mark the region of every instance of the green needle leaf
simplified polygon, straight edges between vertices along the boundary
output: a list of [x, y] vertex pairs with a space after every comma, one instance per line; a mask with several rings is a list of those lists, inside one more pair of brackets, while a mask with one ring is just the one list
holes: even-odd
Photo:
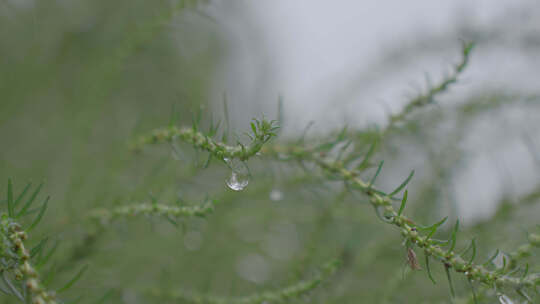
[[448, 252], [453, 251], [455, 247], [456, 244], [457, 234], [459, 227], [459, 220], [456, 220], [456, 223], [452, 232], [451, 238], [450, 247], [448, 250]]
[[478, 304], [478, 301], [475, 288], [474, 287], [473, 283], [470, 277], [468, 278], [468, 282], [471, 288], [471, 290], [473, 297], [474, 304]]
[[14, 203], [14, 209], [22, 199], [24, 197], [31, 186], [31, 183], [28, 183], [23, 190], [19, 195], [17, 198]]
[[53, 263], [49, 270], [43, 277], [43, 284], [44, 286], [48, 286], [49, 284], [55, 277], [58, 272], [56, 263]]
[[430, 231], [428, 235], [427, 234], [427, 239], [430, 239], [436, 232], [438, 228], [439, 227], [443, 224], [445, 223], [448, 218], [449, 217], [444, 217], [443, 219], [436, 223], [431, 226], [425, 227], [418, 227], [417, 229]]
[[425, 252], [425, 262], [428, 275], [429, 279], [434, 283], [432, 284], [437, 284], [435, 280], [432, 275], [430, 267], [429, 258], [429, 257]]
[[48, 202], [50, 197], [47, 197], [41, 208], [39, 213], [32, 223], [28, 229], [28, 231], [30, 231], [39, 223], [43, 216], [47, 208]]
[[367, 153], [361, 163], [357, 166], [357, 170], [361, 170], [360, 171], [368, 167], [369, 163], [370, 160], [375, 150], [376, 144], [376, 142], [373, 142], [370, 147]]
[[67, 290], [79, 280], [87, 269], [88, 269], [88, 265], [85, 265], [69, 282], [57, 291], [59, 293], [63, 292]]
[[254, 136], [258, 135], [257, 134], [257, 129], [254, 122], [251, 122], [250, 125]]
[[59, 245], [59, 243], [60, 242], [56, 241], [53, 246], [43, 258], [39, 257], [38, 256], [38, 261], [36, 262], [36, 266], [39, 267], [40, 267], [46, 264], [50, 259], [57, 249]]
[[397, 187], [394, 191], [389, 194], [389, 196], [393, 196], [398, 193], [407, 185], [414, 175], [414, 170], [411, 171], [411, 172], [404, 182]]
[[469, 264], [473, 264], [472, 263], [474, 260], [476, 256], [476, 240], [474, 239], [473, 238], [471, 242], [472, 250], [472, 254], [469, 260]]
[[339, 142], [345, 139], [347, 133], [348, 127], [347, 125], [343, 127], [343, 128], [338, 135], [336, 142]]
[[207, 159], [205, 162], [202, 166], [203, 169], [209, 168], [208, 167], [212, 159], [212, 155], [210, 152]]
[[405, 207], [407, 199], [408, 193], [408, 192], [409, 191], [405, 190], [403, 198], [398, 212], [398, 216], [400, 216], [402, 213]]
[[32, 258], [37, 255], [37, 254], [42, 252], [45, 244], [47, 243], [48, 239], [49, 238], [45, 238], [42, 240], [35, 246], [31, 249], [30, 254], [31, 258]]
[[7, 197], [8, 213], [9, 217], [13, 217], [14, 213], [13, 194], [13, 190], [12, 181], [10, 177], [8, 180], [8, 190]]
[[500, 251], [498, 250], [500, 249], [496, 249], [495, 253], [484, 263], [483, 262], [483, 266], [487, 266], [492, 263], [493, 263], [493, 260], [498, 256]]
[[348, 147], [352, 144], [352, 140], [349, 140], [345, 143], [346, 144], [341, 147], [337, 157], [336, 156], [336, 160], [341, 160], [344, 154]]
[[26, 212], [31, 206], [35, 200], [41, 189], [43, 185], [43, 183], [41, 183], [32, 194], [30, 198], [27, 201], [21, 210], [18, 212], [17, 217], [21, 217], [21, 216], [25, 215]]
[[445, 266], [445, 270], [447, 277], [449, 285], [450, 291], [452, 298], [455, 298], [455, 293], [451, 277], [450, 271], [448, 266]]
[[370, 188], [374, 183], [376, 179], [381, 171], [382, 167], [384, 163], [384, 160], [380, 162], [378, 166], [377, 170], [375, 174], [370, 181], [368, 187]]
[[525, 268], [521, 277], [521, 279], [523, 279], [527, 276], [529, 269], [529, 265], [527, 262]]

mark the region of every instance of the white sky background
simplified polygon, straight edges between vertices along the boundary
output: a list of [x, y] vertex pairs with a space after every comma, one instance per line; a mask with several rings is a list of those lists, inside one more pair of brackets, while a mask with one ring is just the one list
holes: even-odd
[[[345, 125], [360, 127], [374, 123], [384, 125], [389, 112], [398, 112], [410, 96], [425, 88], [425, 73], [436, 82], [460, 58], [460, 26], [467, 25], [477, 30], [488, 32], [499, 27], [508, 28], [512, 34], [502, 35], [495, 44], [485, 45], [479, 42], [473, 54], [471, 65], [460, 80], [441, 101], [459, 102], [459, 97], [483, 88], [525, 89], [530, 92], [540, 92], [540, 56], [513, 46], [521, 34], [535, 32], [540, 37], [540, 23], [528, 16], [527, 10], [536, 11], [536, 17], [540, 16], [540, 2], [520, 0], [400, 1], [400, 0], [356, 1], [353, 0], [319, 1], [318, 0], [214, 1], [209, 10], [223, 28], [224, 37], [229, 46], [227, 58], [219, 76], [215, 100], [221, 101], [221, 95], [226, 92], [232, 119], [240, 131], [252, 117], [259, 117], [264, 114], [274, 119], [278, 95], [284, 96], [285, 113], [285, 134], [296, 136], [310, 121], [316, 121], [314, 132], [338, 129]], [[502, 165], [509, 168], [520, 168], [511, 174], [518, 189], [513, 192], [523, 192], [535, 185], [540, 176], [531, 168], [532, 158], [520, 142], [503, 148], [492, 129], [480, 135], [473, 135], [470, 166], [454, 179], [459, 206], [472, 204], [481, 208], [463, 208], [462, 216], [488, 216], [493, 209], [492, 202], [505, 191], [500, 185], [507, 183], [489, 158], [508, 163]], [[513, 117], [524, 124], [536, 118], [524, 112]], [[384, 64], [389, 52], [395, 52], [393, 64]], [[474, 136], [487, 137], [487, 142], [475, 143]], [[406, 53], [418, 46], [419, 52]], [[514, 133], [519, 134], [519, 123]], [[540, 149], [540, 138], [535, 137]], [[539, 123], [533, 124], [538, 132]], [[500, 151], [491, 152], [494, 147]]]

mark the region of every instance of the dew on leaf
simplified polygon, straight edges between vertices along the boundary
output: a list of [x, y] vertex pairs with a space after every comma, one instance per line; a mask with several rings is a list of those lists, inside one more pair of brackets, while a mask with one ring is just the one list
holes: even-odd
[[241, 191], [242, 190], [248, 185], [249, 181], [249, 180], [248, 176], [243, 176], [239, 174], [232, 170], [230, 178], [226, 181], [228, 187], [233, 190], [237, 191]]
[[377, 215], [381, 220], [385, 222], [392, 223], [393, 221], [394, 214], [389, 210], [388, 210], [383, 206], [376, 206], [375, 209]]
[[183, 161], [186, 159], [177, 143], [174, 142], [170, 144], [171, 150], [171, 157], [175, 160], [179, 161]]
[[231, 159], [225, 158], [224, 160], [231, 169], [231, 175], [226, 181], [227, 186], [231, 189], [235, 191], [240, 191], [244, 189], [248, 185], [250, 176], [249, 171], [247, 165], [243, 162], [239, 160], [235, 159]]

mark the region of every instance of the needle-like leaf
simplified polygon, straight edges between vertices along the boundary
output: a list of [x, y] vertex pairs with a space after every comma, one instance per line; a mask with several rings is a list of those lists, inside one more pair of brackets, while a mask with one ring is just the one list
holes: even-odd
[[445, 270], [447, 277], [449, 285], [449, 287], [452, 298], [455, 298], [455, 292], [454, 287], [452, 281], [451, 275], [448, 266], [445, 266]]
[[47, 197], [44, 203], [43, 203], [39, 213], [34, 220], [27, 230], [30, 231], [40, 222], [47, 208], [49, 199], [51, 197]]
[[434, 283], [432, 284], [437, 284], [431, 272], [430, 265], [429, 255], [425, 254], [425, 261], [427, 272], [429, 279]]
[[404, 193], [404, 195], [398, 212], [398, 216], [400, 216], [402, 213], [405, 207], [407, 199], [408, 193], [407, 189]]
[[27, 184], [23, 190], [16, 199], [14, 203], [14, 209], [24, 197], [31, 186], [31, 183], [27, 183]]
[[76, 275], [61, 288], [56, 292], [60, 293], [63, 292], [67, 290], [75, 284], [82, 276], [88, 268], [88, 265], [85, 265]]
[[379, 163], [376, 173], [374, 175], [371, 179], [369, 183], [369, 186], [367, 187], [371, 188], [371, 187], [374, 183], [376, 180], [376, 179], [381, 171], [382, 167], [384, 163], [384, 160], [383, 160]]
[[41, 189], [43, 185], [43, 183], [41, 183], [32, 194], [25, 204], [17, 214], [17, 217], [20, 217], [26, 214], [26, 212], [31, 206], [35, 200]]
[[450, 246], [448, 250], [449, 252], [454, 250], [454, 249], [456, 245], [457, 234], [459, 227], [459, 220], [456, 220], [456, 223], [452, 232], [450, 242]]
[[415, 173], [414, 169], [405, 180], [393, 191], [389, 194], [389, 196], [393, 196], [401, 191], [410, 181], [414, 175], [414, 171]]

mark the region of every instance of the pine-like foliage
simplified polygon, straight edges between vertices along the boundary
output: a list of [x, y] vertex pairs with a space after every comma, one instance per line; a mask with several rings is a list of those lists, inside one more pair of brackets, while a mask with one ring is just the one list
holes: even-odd
[[[40, 55], [33, 59], [47, 68], [46, 72], [23, 62], [2, 62], [3, 69], [14, 72], [4, 88], [0, 130], [5, 139], [1, 151], [0, 172], [8, 181], [0, 193], [0, 224], [0, 303], [225, 303], [254, 304], [289, 303], [525, 303], [540, 302], [539, 219], [540, 184], [523, 195], [501, 198], [493, 215], [470, 223], [461, 223], [457, 207], [444, 197], [451, 191], [450, 177], [464, 162], [459, 144], [482, 116], [503, 112], [511, 106], [518, 106], [540, 114], [538, 96], [485, 91], [450, 106], [439, 104], [440, 96], [449, 95], [474, 60], [475, 44], [464, 41], [449, 72], [387, 117], [388, 124], [361, 129], [344, 127], [331, 133], [310, 135], [308, 126], [302, 136], [286, 137], [280, 133], [286, 122], [281, 99], [275, 120], [272, 112], [252, 120], [243, 133], [232, 130], [227, 101], [221, 114], [204, 107], [215, 55], [213, 19], [203, 13], [198, 1], [177, 1], [154, 4], [97, 1], [85, 8], [101, 18], [127, 21], [122, 34], [91, 29], [85, 34], [79, 33], [56, 46], [64, 56], [53, 59]], [[186, 45], [193, 36], [210, 40], [200, 53], [179, 56], [169, 41], [179, 30]], [[59, 11], [56, 20], [48, 20], [42, 3], [30, 10], [11, 8], [24, 18], [31, 16], [51, 26], [72, 26], [57, 21], [70, 19]], [[38, 40], [29, 43], [2, 31], [6, 41], [30, 55], [46, 45]], [[526, 134], [523, 141], [534, 159], [540, 160], [534, 137]], [[23, 26], [1, 18], [3, 24], [18, 30], [40, 31], [35, 25]], [[161, 67], [148, 73], [157, 80], [144, 80], [144, 74], [128, 73], [153, 66]], [[424, 156], [419, 169], [410, 159], [410, 147]], [[111, 42], [101, 50], [78, 49], [102, 41]], [[65, 65], [74, 66], [80, 54], [80, 70], [66, 76]], [[47, 177], [48, 182], [35, 185], [20, 180]], [[193, 100], [173, 104], [165, 99], [174, 96]], [[137, 15], [134, 23], [122, 9], [129, 8]], [[24, 79], [29, 89], [17, 90], [14, 85]], [[24, 101], [42, 97], [47, 106]], [[155, 94], [157, 106], [147, 101]], [[96, 24], [107, 25], [107, 21], [95, 19]], [[7, 57], [18, 58], [6, 48]], [[224, 118], [216, 122], [211, 113]]]

